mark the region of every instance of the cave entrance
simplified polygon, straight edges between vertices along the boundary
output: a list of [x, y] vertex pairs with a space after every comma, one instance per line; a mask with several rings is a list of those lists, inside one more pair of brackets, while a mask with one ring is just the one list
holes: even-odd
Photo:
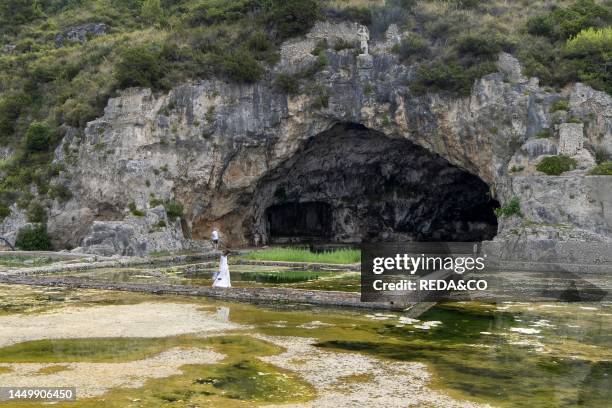
[[392, 138], [359, 125], [341, 124], [305, 141], [296, 154], [260, 179], [248, 205], [252, 215], [246, 226], [251, 234], [258, 234], [268, 243], [307, 242], [351, 243], [400, 240], [431, 242], [439, 241], [472, 242], [492, 239], [497, 231], [497, 220], [493, 210], [500, 205], [490, 197], [489, 186], [478, 177], [450, 163], [440, 156], [404, 139]]
[[273, 241], [278, 243], [283, 242], [307, 242], [326, 241], [331, 239], [333, 235], [332, 227], [333, 223], [333, 209], [330, 204], [322, 202], [294, 202], [274, 205], [266, 209], [266, 217], [269, 234]]

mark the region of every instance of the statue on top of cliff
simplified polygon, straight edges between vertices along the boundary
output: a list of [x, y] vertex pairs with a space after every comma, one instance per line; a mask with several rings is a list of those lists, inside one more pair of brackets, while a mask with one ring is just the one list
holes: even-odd
[[363, 55], [368, 55], [368, 42], [370, 38], [368, 28], [363, 25], [358, 29], [357, 33], [360, 39], [360, 46], [363, 51]]

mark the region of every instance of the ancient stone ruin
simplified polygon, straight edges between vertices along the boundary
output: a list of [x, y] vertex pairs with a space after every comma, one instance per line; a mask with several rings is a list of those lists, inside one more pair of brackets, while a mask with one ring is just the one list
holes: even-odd
[[583, 148], [584, 141], [583, 130], [584, 125], [581, 123], [563, 123], [558, 126], [559, 142], [559, 153], [563, 155], [574, 156]]

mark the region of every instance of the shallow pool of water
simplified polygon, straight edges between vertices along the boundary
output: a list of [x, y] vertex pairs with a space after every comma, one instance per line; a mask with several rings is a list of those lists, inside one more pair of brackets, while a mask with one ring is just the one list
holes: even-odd
[[[169, 354], [167, 365], [177, 364], [177, 371], [171, 374], [160, 372], [160, 378], [144, 376], [141, 384], [132, 387], [116, 386], [96, 395], [65, 406], [195, 406], [247, 406], [312, 401], [322, 392], [332, 392], [335, 388], [320, 390], [313, 379], [333, 371], [334, 367], [325, 367], [325, 358], [315, 368], [304, 353], [303, 372], [298, 361], [290, 361], [295, 369], [289, 370], [269, 362], [268, 356], [280, 356], [284, 347], [272, 343], [274, 339], [291, 342], [291, 338], [312, 338], [316, 350], [349, 356], [360, 355], [381, 360], [381, 364], [422, 362], [432, 376], [426, 386], [455, 400], [511, 407], [607, 406], [612, 397], [612, 303], [516, 303], [488, 304], [472, 302], [458, 302], [438, 305], [415, 320], [401, 314], [327, 309], [298, 305], [267, 307], [183, 297], [61, 289], [35, 289], [19, 286], [0, 286], [4, 308], [0, 318], [0, 324], [11, 324], [11, 332], [0, 332], [0, 380], [7, 385], [20, 374], [35, 381], [47, 378], [70, 379], [71, 373], [88, 373], [94, 379], [107, 364], [125, 364], [126, 370], [155, 363], [156, 356]], [[28, 327], [30, 320], [42, 315], [49, 324], [68, 315], [85, 314], [92, 310], [91, 324], [96, 330], [93, 339], [82, 333], [58, 332], [46, 339], [45, 332]], [[103, 327], [112, 326], [114, 307], [126, 307], [130, 305], [148, 305], [145, 310], [177, 308], [177, 321], [170, 323], [142, 313], [142, 308], [130, 319], [128, 307], [123, 314], [125, 329], [105, 337]], [[180, 350], [209, 350], [224, 356], [221, 360], [205, 364], [194, 359], [192, 364], [181, 363], [171, 351], [180, 354]], [[357, 389], [373, 382], [378, 374], [367, 370], [346, 376], [343, 386]], [[217, 331], [201, 333], [198, 328], [181, 326], [193, 320], [198, 310], [220, 325]], [[152, 325], [151, 336], [145, 335], [147, 325]], [[419, 392], [431, 392], [426, 387]]]

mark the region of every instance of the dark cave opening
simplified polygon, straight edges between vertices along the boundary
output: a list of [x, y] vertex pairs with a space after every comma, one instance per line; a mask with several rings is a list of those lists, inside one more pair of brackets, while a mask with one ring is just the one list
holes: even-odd
[[500, 205], [490, 195], [489, 186], [478, 177], [451, 164], [445, 159], [403, 139], [391, 138], [362, 126], [338, 125], [306, 141], [296, 154], [260, 180], [250, 205], [253, 210], [254, 227], [252, 233], [259, 233], [268, 243], [292, 243], [319, 242], [355, 243], [367, 241], [389, 241], [396, 240], [473, 242], [492, 239], [497, 231], [497, 220], [493, 210]]
[[266, 209], [266, 217], [270, 236], [275, 238], [280, 237], [291, 237], [302, 238], [302, 240], [320, 240], [332, 238], [333, 212], [333, 208], [329, 204], [321, 202], [291, 202], [272, 206]]

